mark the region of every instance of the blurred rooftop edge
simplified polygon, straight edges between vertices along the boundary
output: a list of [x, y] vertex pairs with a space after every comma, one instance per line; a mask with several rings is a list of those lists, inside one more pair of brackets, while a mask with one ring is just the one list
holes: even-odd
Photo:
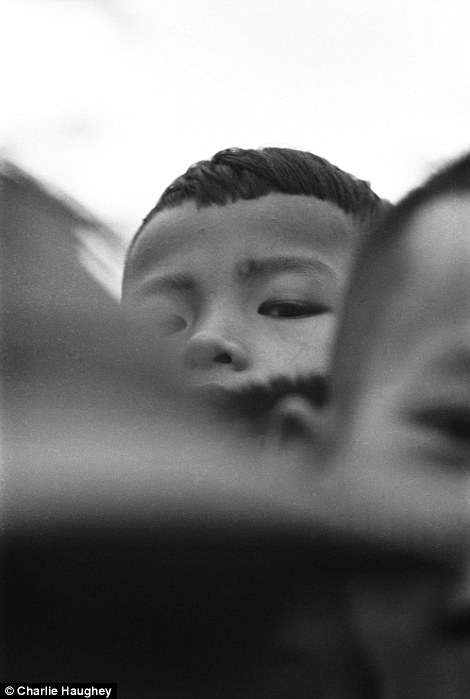
[[[9, 160], [0, 159], [0, 241], [3, 259], [9, 260], [8, 268], [3, 269], [2, 291], [18, 296], [15, 300], [20, 305], [38, 304], [47, 307], [58, 303], [62, 305], [85, 306], [89, 310], [109, 304], [115, 305], [119, 299], [122, 268], [125, 251], [124, 242], [118, 234], [65, 193], [33, 176]], [[14, 282], [19, 278], [28, 280], [27, 288]]]

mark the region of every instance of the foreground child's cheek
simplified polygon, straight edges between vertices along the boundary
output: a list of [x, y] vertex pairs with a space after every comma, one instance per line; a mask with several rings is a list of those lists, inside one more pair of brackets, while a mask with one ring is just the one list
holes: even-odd
[[470, 475], [463, 469], [450, 467], [441, 459], [430, 459], [426, 451], [417, 446], [407, 430], [393, 420], [387, 410], [383, 410], [375, 403], [371, 402], [369, 410], [365, 410], [344, 443], [335, 465], [335, 476], [341, 483], [341, 478], [350, 479], [352, 488], [361, 490], [361, 506], [366, 536], [375, 537], [389, 545], [398, 547], [432, 559], [457, 562], [470, 543]]

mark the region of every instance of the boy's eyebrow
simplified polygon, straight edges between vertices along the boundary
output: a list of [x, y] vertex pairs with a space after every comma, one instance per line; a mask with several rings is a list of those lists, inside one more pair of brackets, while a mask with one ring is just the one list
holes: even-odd
[[[295, 256], [284, 256], [280, 255], [258, 258], [250, 258], [245, 260], [237, 265], [236, 274], [244, 280], [255, 277], [291, 271], [305, 274], [326, 276], [337, 278], [336, 272], [327, 264], [313, 257]], [[147, 277], [139, 287], [139, 294], [151, 293], [161, 291], [194, 291], [198, 282], [191, 276], [185, 273], [174, 273]]]
[[153, 276], [144, 281], [140, 288], [140, 292], [167, 291], [192, 291], [196, 285], [196, 281], [191, 277], [186, 274], [175, 273], [158, 276]]
[[237, 268], [237, 274], [244, 279], [252, 277], [291, 271], [310, 274], [318, 274], [336, 277], [336, 273], [330, 266], [319, 260], [313, 257], [293, 256], [272, 256], [255, 259], [255, 258], [248, 259], [239, 264]]

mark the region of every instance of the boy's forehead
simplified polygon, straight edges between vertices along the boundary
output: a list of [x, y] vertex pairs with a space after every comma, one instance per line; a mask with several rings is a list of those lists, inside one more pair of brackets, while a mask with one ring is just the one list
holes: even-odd
[[405, 241], [414, 267], [419, 267], [424, 274], [437, 278], [448, 277], [454, 272], [463, 272], [465, 277], [470, 275], [470, 194], [455, 194], [442, 196], [425, 204], [414, 216], [409, 225]]
[[395, 360], [399, 366], [401, 360], [413, 354], [417, 345], [423, 342], [435, 340], [449, 329], [470, 326], [470, 196], [446, 195], [426, 203], [412, 217], [397, 244], [397, 250], [390, 256], [390, 264], [400, 266], [398, 283], [389, 298], [384, 298], [380, 312], [387, 317], [378, 319], [381, 329], [377, 344], [377, 355], [382, 355], [385, 346], [389, 372]]
[[470, 196], [456, 195], [447, 195], [435, 199], [424, 205], [413, 217], [402, 240], [403, 249], [402, 253], [406, 274], [406, 281], [399, 296], [402, 303], [408, 305], [410, 313], [421, 314], [424, 319], [429, 312], [434, 314], [436, 323], [443, 325], [447, 320], [453, 324], [458, 317], [467, 318], [470, 308]]
[[320, 200], [312, 196], [275, 193], [251, 200], [240, 200], [220, 206], [216, 205], [199, 208], [193, 200], [162, 211], [155, 215], [142, 230], [131, 256], [134, 265], [142, 261], [145, 265], [155, 258], [161, 260], [163, 256], [183, 247], [195, 245], [212, 237], [214, 241], [226, 239], [246, 237], [247, 241], [271, 243], [315, 245], [319, 247], [349, 249], [356, 235], [355, 229], [357, 224], [353, 216], [346, 213], [334, 204]]

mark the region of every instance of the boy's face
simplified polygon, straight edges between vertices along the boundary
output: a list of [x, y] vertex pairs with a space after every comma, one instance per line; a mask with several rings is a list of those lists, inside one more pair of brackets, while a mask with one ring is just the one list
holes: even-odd
[[438, 562], [441, 568], [430, 575], [428, 570], [398, 568], [381, 576], [367, 572], [349, 585], [349, 593], [365, 648], [369, 649], [374, 666], [382, 676], [387, 696], [445, 696], [452, 686], [454, 696], [467, 696], [469, 676], [470, 557], [470, 196], [441, 197], [424, 205], [410, 220], [389, 264], [402, 264], [403, 279], [394, 292], [384, 295], [384, 312], [377, 335], [370, 334], [374, 343], [363, 389], [332, 468], [336, 486], [348, 475], [355, 481], [349, 493], [362, 487], [364, 519], [370, 538], [388, 540], [389, 550], [407, 550]]
[[312, 197], [280, 194], [270, 194], [255, 200], [241, 200], [221, 206], [212, 206], [199, 209], [192, 201], [158, 213], [144, 228], [131, 255], [123, 303], [132, 310], [142, 310], [165, 339], [170, 354], [190, 385], [217, 392], [219, 388], [236, 390], [254, 382], [264, 381], [274, 376], [325, 373], [335, 316], [348, 270], [355, 236], [353, 218], [334, 205]]
[[398, 527], [402, 512], [402, 531], [406, 537], [406, 513], [419, 512], [424, 525], [441, 529], [442, 540], [456, 543], [459, 531], [465, 540], [470, 514], [470, 196], [448, 196], [426, 203], [412, 218], [397, 248], [403, 269], [403, 283], [387, 299], [384, 308], [386, 312], [370, 358], [364, 387], [357, 403], [341, 451], [340, 459], [353, 471], [357, 466], [370, 470], [371, 477], [392, 483], [394, 490], [383, 494], [384, 506], [395, 507]]

